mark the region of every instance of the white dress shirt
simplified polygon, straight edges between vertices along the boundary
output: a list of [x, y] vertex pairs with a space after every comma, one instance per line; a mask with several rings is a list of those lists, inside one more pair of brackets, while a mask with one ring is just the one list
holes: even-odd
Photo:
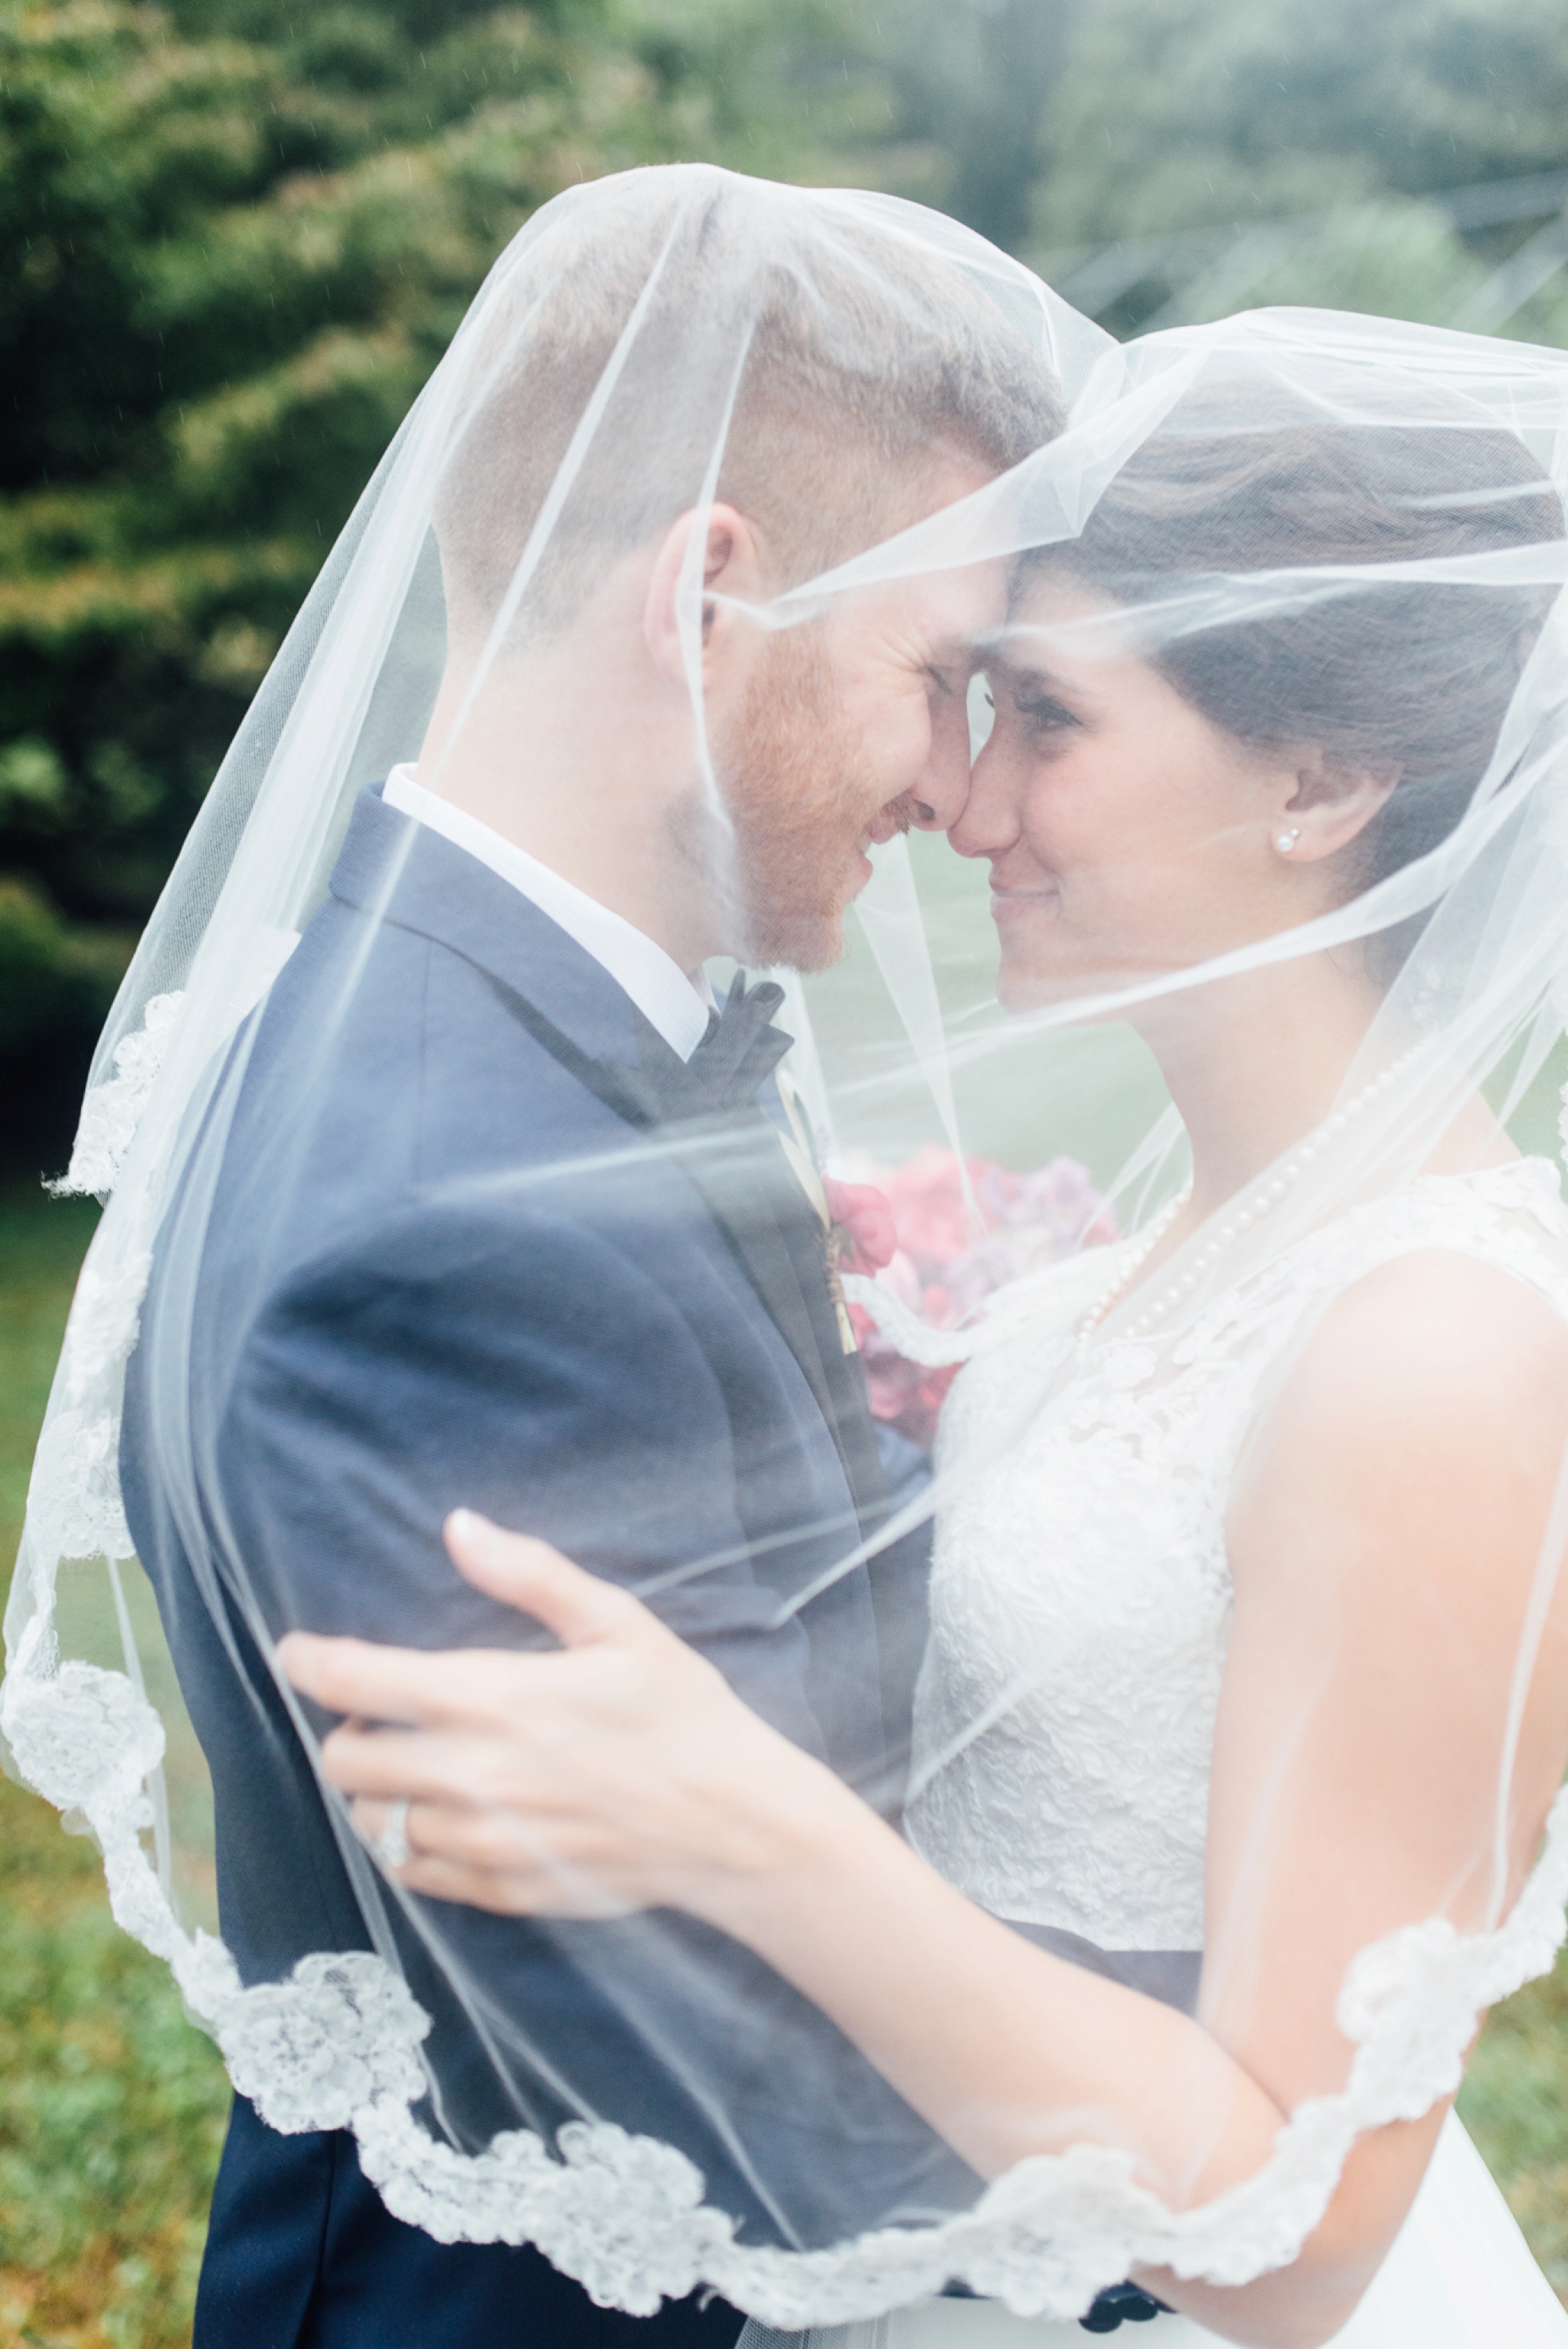
[[430, 828], [495, 872], [567, 933], [608, 972], [681, 1059], [688, 1059], [705, 1033], [714, 999], [705, 974], [695, 984], [663, 947], [618, 914], [606, 907], [470, 813], [417, 783], [412, 762], [391, 768], [383, 789], [384, 803]]

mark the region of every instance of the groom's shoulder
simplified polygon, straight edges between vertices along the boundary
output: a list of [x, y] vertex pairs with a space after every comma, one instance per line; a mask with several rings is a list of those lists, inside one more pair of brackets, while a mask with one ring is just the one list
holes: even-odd
[[612, 1112], [538, 1041], [518, 1006], [533, 1001], [590, 1056], [633, 1057], [630, 1008], [606, 972], [498, 877], [475, 865], [472, 875], [440, 871], [430, 892], [407, 887], [389, 911], [374, 913], [335, 893], [321, 906], [274, 986], [259, 1022], [238, 1106], [241, 1124], [263, 1131], [280, 1122], [311, 1126], [316, 1180], [353, 1179], [373, 1188], [460, 1174], [466, 1170], [568, 1159], [596, 1140], [612, 1149], [622, 1138]]
[[442, 839], [405, 824], [401, 848], [389, 855], [379, 802], [358, 811], [331, 888], [260, 1012], [233, 1107], [217, 1213], [217, 1260], [253, 1257], [256, 1229], [273, 1236], [262, 1291], [337, 1281], [355, 1294], [367, 1281], [444, 1280], [454, 1293], [488, 1279], [513, 1298], [520, 1278], [549, 1288], [548, 1267], [572, 1265], [581, 1298], [650, 1272], [667, 1275], [675, 1227], [697, 1224], [697, 1199], [668, 1167], [651, 1163], [645, 1137], [541, 1041], [531, 1009], [591, 1059], [634, 1060], [631, 1005], [607, 972], [508, 883]]
[[[694, 1203], [648, 1154], [645, 1139], [542, 1047], [511, 1011], [493, 976], [450, 947], [408, 930], [378, 927], [366, 956], [344, 933], [346, 918], [332, 903], [323, 908], [277, 981], [260, 1019], [234, 1108], [215, 1209], [216, 1269], [233, 1253], [251, 1259], [257, 1230], [272, 1236], [261, 1292], [345, 1296], [383, 1288], [389, 1301], [416, 1288], [516, 1297], [520, 1281], [539, 1291], [575, 1283], [578, 1305], [662, 1266], [676, 1221], [693, 1221]], [[354, 964], [350, 1000], [344, 1002], [344, 962]]]
[[406, 1034], [414, 1010], [445, 1050], [461, 1050], [471, 1038], [491, 1051], [507, 1047], [546, 1079], [555, 1065], [540, 1050], [518, 1006], [530, 1003], [591, 1055], [629, 1050], [634, 1032], [631, 1002], [603, 966], [513, 883], [469, 850], [385, 804], [373, 789], [362, 794], [329, 884], [329, 895], [304, 941], [316, 950], [304, 961], [300, 983], [308, 985], [318, 968], [341, 995], [344, 963], [366, 976], [350, 986], [356, 1017], [375, 1021], [396, 999]]

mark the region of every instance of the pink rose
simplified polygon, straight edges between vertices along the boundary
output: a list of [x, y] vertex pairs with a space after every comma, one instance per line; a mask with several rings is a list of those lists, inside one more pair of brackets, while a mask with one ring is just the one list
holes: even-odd
[[[829, 1183], [829, 1211], [850, 1242], [846, 1269], [884, 1272], [889, 1286], [934, 1330], [960, 1327], [997, 1288], [1040, 1264], [1118, 1237], [1115, 1214], [1079, 1163], [1061, 1156], [1021, 1177], [993, 1160], [972, 1156], [964, 1163], [978, 1219], [966, 1198], [959, 1158], [954, 1152], [932, 1143], [890, 1173], [876, 1169], [878, 1185]], [[862, 1309], [851, 1307], [851, 1318], [861, 1345], [872, 1414], [921, 1444], [930, 1444], [954, 1368], [923, 1370], [901, 1357]]]
[[927, 1144], [891, 1174], [887, 1185], [900, 1245], [914, 1262], [923, 1278], [928, 1278], [964, 1254], [976, 1236], [964, 1195], [956, 1154], [935, 1144]]
[[861, 1355], [872, 1415], [923, 1446], [934, 1440], [942, 1401], [955, 1373], [957, 1365], [923, 1369], [908, 1361], [882, 1336], [865, 1309], [852, 1304], [848, 1309]]
[[870, 1276], [888, 1267], [898, 1248], [898, 1236], [892, 1209], [882, 1191], [870, 1185], [847, 1184], [829, 1177], [824, 1185], [830, 1222], [843, 1232], [849, 1244], [849, 1252], [841, 1257], [842, 1269]]

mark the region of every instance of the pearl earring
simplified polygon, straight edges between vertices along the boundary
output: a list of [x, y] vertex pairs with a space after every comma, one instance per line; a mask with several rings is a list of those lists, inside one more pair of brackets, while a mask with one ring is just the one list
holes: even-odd
[[1290, 854], [1300, 837], [1300, 827], [1294, 827], [1276, 836], [1275, 843], [1276, 849], [1283, 855]]

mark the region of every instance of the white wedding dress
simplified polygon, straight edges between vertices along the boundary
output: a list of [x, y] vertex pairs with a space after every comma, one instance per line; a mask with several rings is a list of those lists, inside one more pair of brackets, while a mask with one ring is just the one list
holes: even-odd
[[[1190, 1952], [1202, 1949], [1208, 1768], [1232, 1604], [1223, 1525], [1234, 1464], [1266, 1376], [1307, 1314], [1379, 1264], [1418, 1249], [1454, 1249], [1504, 1268], [1542, 1292], [1568, 1319], [1568, 1216], [1553, 1164], [1537, 1158], [1465, 1177], [1423, 1177], [1396, 1198], [1344, 1216], [1214, 1301], [1158, 1378], [1151, 1343], [1113, 1335], [1085, 1349], [1070, 1410], [1019, 1431], [1029, 1392], [1058, 1379], [1084, 1300], [1085, 1266], [1044, 1270], [1000, 1295], [944, 1413], [938, 1456], [953, 1500], [938, 1514], [930, 1639], [918, 1693], [910, 1840], [943, 1873], [998, 1917], [1078, 1935], [1105, 1951]], [[1336, 2349], [1568, 2349], [1568, 2320], [1459, 2121], [1450, 2115], [1409, 2220]], [[742, 2349], [1085, 2349], [1092, 2336], [1075, 2323], [1016, 2317], [998, 2302], [942, 2298], [871, 2322], [785, 2335], [748, 2323]], [[1219, 2338], [1191, 2320], [1170, 2313], [1120, 2331], [1124, 2349], [1196, 2349]], [[995, 1726], [965, 1743], [964, 1724], [1001, 1713]]]

